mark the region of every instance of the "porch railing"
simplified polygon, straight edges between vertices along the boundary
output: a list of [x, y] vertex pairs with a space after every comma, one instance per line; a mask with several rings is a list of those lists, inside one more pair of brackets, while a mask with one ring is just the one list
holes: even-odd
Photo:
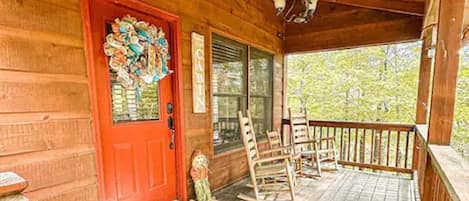
[[[408, 124], [373, 123], [342, 121], [326, 121], [310, 120], [309, 124], [312, 130], [313, 137], [336, 137], [336, 148], [339, 153], [339, 163], [343, 165], [348, 166], [378, 170], [406, 173], [413, 173], [413, 161], [415, 136], [414, 125]], [[289, 119], [283, 119], [283, 125], [289, 125]], [[284, 141], [288, 139], [288, 132], [284, 132]], [[319, 145], [322, 147], [328, 147], [332, 145], [324, 143]], [[285, 127], [284, 131], [290, 130]]]
[[417, 137], [416, 148], [415, 169], [418, 175], [416, 179], [421, 197], [423, 201], [431, 200], [446, 201], [460, 201], [469, 200], [469, 163], [457, 153], [448, 145], [433, 145], [427, 143], [428, 127], [425, 125], [416, 125], [416, 132]]

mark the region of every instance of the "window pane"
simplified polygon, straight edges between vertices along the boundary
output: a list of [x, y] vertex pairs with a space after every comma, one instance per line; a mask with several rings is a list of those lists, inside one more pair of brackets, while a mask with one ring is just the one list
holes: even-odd
[[249, 108], [251, 115], [254, 127], [255, 130], [258, 137], [264, 137], [266, 129], [267, 130], [272, 130], [272, 112], [272, 98], [268, 97], [252, 97], [251, 95], [250, 104], [250, 108]]
[[237, 116], [238, 111], [245, 110], [246, 106], [246, 98], [239, 96], [213, 96], [213, 121], [215, 152], [229, 149], [235, 147], [241, 146], [240, 132], [239, 127], [239, 122]]
[[253, 120], [254, 127], [258, 137], [264, 137], [265, 130], [272, 130], [272, 93], [273, 59], [273, 55], [263, 52], [254, 48], [251, 48], [250, 63], [249, 69], [250, 83], [249, 87], [250, 97], [250, 102], [249, 109], [251, 113]]
[[253, 95], [271, 96], [272, 90], [271, 91], [272, 76], [273, 60], [273, 56], [255, 49], [251, 47], [250, 65], [249, 69], [250, 81], [250, 93]]
[[219, 37], [221, 36], [214, 35], [212, 43], [212, 59], [213, 75], [212, 77], [213, 93], [236, 94], [240, 95], [245, 93], [245, 80], [246, 58], [247, 52], [246, 47], [234, 41], [227, 39]]
[[214, 34], [212, 40], [212, 83], [213, 99], [212, 103], [213, 125], [213, 135], [215, 150], [215, 154], [220, 152], [243, 146], [240, 138], [239, 123], [237, 116], [238, 111], [242, 111], [246, 110], [246, 89], [245, 91], [246, 81], [245, 72], [247, 68], [247, 46], [241, 44]]
[[113, 120], [115, 122], [127, 122], [131, 121], [154, 120], [159, 120], [159, 105], [158, 88], [158, 84], [154, 83], [149, 85], [144, 89], [142, 91], [141, 95], [138, 95], [136, 89], [127, 89], [123, 87], [120, 83], [116, 81], [116, 73], [111, 73], [112, 106]]

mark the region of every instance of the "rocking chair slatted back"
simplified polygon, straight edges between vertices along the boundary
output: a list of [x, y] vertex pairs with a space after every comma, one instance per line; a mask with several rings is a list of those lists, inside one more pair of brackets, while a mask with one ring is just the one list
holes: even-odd
[[295, 155], [296, 153], [300, 153], [303, 151], [311, 150], [311, 146], [308, 144], [296, 144], [294, 143], [308, 141], [312, 139], [312, 137], [310, 134], [309, 125], [309, 121], [307, 117], [306, 110], [304, 114], [294, 114], [291, 109], [290, 107], [289, 109], [290, 123], [291, 134], [290, 132], [291, 138], [291, 143], [293, 144]]
[[247, 113], [247, 117], [243, 117], [242, 112], [240, 111], [238, 112], [238, 116], [240, 123], [240, 128], [243, 141], [246, 151], [249, 155], [248, 162], [251, 167], [253, 166], [253, 161], [257, 159], [259, 159], [259, 154], [256, 140], [255, 135], [253, 128], [252, 122], [250, 119], [250, 115], [249, 111], [245, 112]]
[[[243, 194], [238, 195], [238, 198], [245, 200], [260, 200], [260, 195], [276, 194], [283, 192], [289, 192], [293, 201], [295, 200], [294, 185], [293, 181], [294, 181], [289, 161], [290, 157], [289, 155], [283, 155], [267, 158], [265, 157], [261, 158], [258, 149], [254, 129], [252, 122], [251, 116], [249, 111], [246, 111], [247, 117], [243, 117], [242, 111], [238, 111], [238, 115], [240, 126], [241, 135], [247, 155], [251, 181], [251, 183], [255, 193], [255, 198], [251, 198]], [[280, 182], [266, 183], [266, 178], [274, 178], [277, 177], [287, 178], [288, 182]], [[278, 162], [283, 161], [283, 164]]]
[[268, 141], [269, 143], [270, 149], [275, 149], [283, 147], [283, 144], [278, 130], [276, 131], [268, 131], [266, 132]]
[[285, 150], [281, 149], [284, 146], [280, 134], [279, 130], [275, 131], [267, 131], [266, 133], [269, 144], [270, 151], [271, 150], [279, 149], [279, 151], [277, 152], [273, 152], [270, 154], [274, 155], [272, 156], [285, 154]]

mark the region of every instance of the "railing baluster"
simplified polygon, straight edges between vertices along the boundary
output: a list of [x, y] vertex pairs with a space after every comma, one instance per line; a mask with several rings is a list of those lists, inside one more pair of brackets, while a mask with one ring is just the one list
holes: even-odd
[[391, 132], [392, 131], [388, 130], [387, 141], [387, 147], [386, 162], [386, 166], [389, 166], [389, 162], [390, 154], [391, 153], [390, 150]]
[[[320, 126], [319, 129], [319, 131], [320, 139], [324, 138], [323, 137], [323, 127]], [[321, 150], [323, 146], [322, 145], [322, 140], [319, 140], [319, 146]]]
[[406, 139], [405, 154], [405, 168], [409, 167], [408, 166], [408, 160], [409, 144], [409, 137], [410, 133], [411, 132], [407, 131]]
[[363, 129], [363, 131], [360, 142], [360, 160], [358, 160], [362, 163], [366, 162], [365, 161], [365, 157], [366, 145], [366, 129]]
[[348, 141], [347, 152], [347, 161], [350, 161], [350, 146], [352, 146], [352, 133], [350, 132], [351, 128], [348, 128], [348, 134], [347, 132], [348, 137]]
[[[334, 137], [335, 143], [329, 140], [325, 141], [321, 140], [318, 145], [321, 149], [332, 148], [337, 149], [338, 153], [339, 163], [344, 165], [362, 169], [367, 169], [391, 171], [409, 173], [413, 170], [410, 164], [414, 156], [413, 151], [416, 144], [414, 137], [412, 125], [404, 124], [372, 123], [328, 121], [313, 121], [310, 122], [311, 134], [315, 139], [326, 138], [330, 138]], [[406, 134], [405, 139], [401, 135]], [[371, 135], [370, 139], [367, 138]]]
[[316, 128], [317, 127], [313, 126], [313, 139], [317, 140], [315, 139], [317, 139], [316, 136]]
[[370, 160], [370, 164], [373, 164], [374, 155], [374, 151], [375, 147], [374, 148], [375, 133], [375, 129], [372, 130], [371, 143], [371, 153]]
[[[328, 127], [326, 127], [326, 134], [328, 139], [330, 137], [330, 133], [329, 132], [330, 128]], [[328, 144], [330, 144], [329, 141], [330, 140], [326, 141], [326, 147], [328, 150], [330, 145]]]
[[355, 131], [355, 141], [354, 148], [355, 146], [354, 151], [354, 160], [352, 161], [357, 162], [357, 157], [358, 151], [357, 153], [358, 147], [358, 128], [356, 128]]
[[382, 145], [381, 147], [382, 141], [382, 132], [384, 131], [380, 130], [379, 129], [379, 134], [378, 149], [377, 148], [378, 152], [378, 164], [381, 165], [382, 163], [382, 149], [381, 151]]
[[399, 131], [398, 130], [397, 135], [396, 151], [396, 166], [394, 167], [399, 167], [400, 159], [399, 157], [401, 156], [399, 156], [400, 152], [399, 154], [400, 150], [400, 136], [401, 132]]
[[[344, 160], [344, 156], [343, 141], [343, 128], [340, 128], [341, 132], [340, 130], [340, 137], [341, 135], [340, 140], [341, 138], [340, 143], [340, 150], [339, 148], [340, 152], [340, 159], [343, 160]], [[335, 129], [334, 127], [334, 134], [336, 130]]]

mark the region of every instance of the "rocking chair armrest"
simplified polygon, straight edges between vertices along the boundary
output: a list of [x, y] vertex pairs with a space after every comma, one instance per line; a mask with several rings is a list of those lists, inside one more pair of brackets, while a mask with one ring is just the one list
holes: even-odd
[[281, 152], [287, 150], [287, 151], [291, 149], [291, 146], [286, 146], [284, 147], [276, 148], [268, 150], [266, 150], [259, 153], [262, 155], [264, 155], [276, 152]]
[[335, 140], [335, 137], [325, 137], [327, 138], [322, 138], [310, 140], [303, 141], [299, 142], [295, 142], [296, 145], [301, 144], [319, 143], [319, 141], [330, 141]]
[[281, 155], [272, 157], [264, 158], [263, 158], [255, 160], [254, 159], [254, 163], [257, 164], [262, 163], [275, 161], [282, 160], [289, 160], [291, 157], [291, 155]]

